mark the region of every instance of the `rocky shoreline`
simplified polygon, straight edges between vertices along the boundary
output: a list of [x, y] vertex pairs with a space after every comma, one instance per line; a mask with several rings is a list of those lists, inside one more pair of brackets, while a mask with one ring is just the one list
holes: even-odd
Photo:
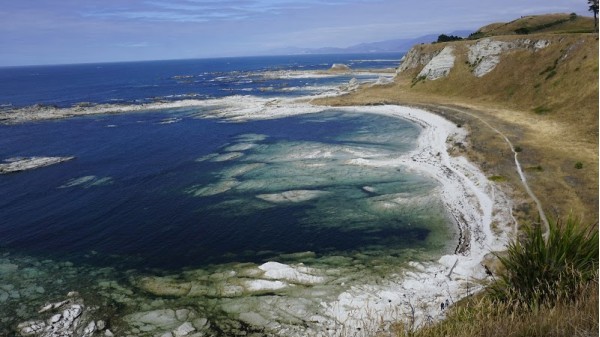
[[[368, 336], [377, 331], [381, 332], [398, 320], [410, 318], [416, 325], [444, 317], [439, 304], [448, 300], [450, 305], [459, 299], [478, 290], [487, 276], [482, 263], [491, 250], [501, 250], [513, 225], [510, 202], [478, 169], [461, 157], [452, 157], [448, 150], [466, 141], [464, 131], [441, 117], [422, 110], [396, 106], [341, 107], [346, 112], [379, 114], [410, 120], [423, 128], [414, 151], [396, 158], [360, 157], [347, 161], [348, 165], [380, 167], [402, 167], [429, 175], [440, 183], [439, 192], [448, 211], [456, 221], [461, 234], [455, 254], [442, 256], [438, 261], [411, 263], [403, 272], [393, 272], [384, 279], [366, 278], [346, 286], [349, 275], [357, 272], [352, 262], [345, 267], [321, 269], [297, 264], [269, 262], [259, 266], [247, 265], [231, 266], [211, 274], [201, 270], [161, 277], [151, 276], [132, 279], [130, 285], [111, 286], [112, 298], [130, 297], [138, 291], [163, 299], [174, 298], [185, 303], [202, 298], [218, 298], [220, 309], [229, 318], [206, 316], [192, 307], [155, 304], [140, 307], [141, 311], [130, 313], [120, 319], [113, 333], [139, 337], [152, 336], [200, 336], [223, 331], [226, 322], [228, 335], [240, 335], [244, 332], [264, 336], [344, 336], [350, 333], [357, 336]], [[214, 115], [202, 117], [238, 120], [269, 119], [309, 112], [317, 113], [328, 108], [279, 101], [275, 107], [270, 102], [233, 102], [213, 111]], [[56, 315], [40, 320], [31, 320], [19, 325], [20, 331], [46, 337], [46, 330]], [[273, 202], [293, 202], [298, 198], [305, 199], [318, 191], [292, 191], [286, 194], [261, 196]], [[100, 334], [98, 320], [112, 324], [109, 317], [95, 317], [91, 311], [89, 316], [96, 326], [95, 336]], [[75, 324], [73, 319], [69, 333], [83, 333], [89, 322]], [[241, 111], [238, 107], [252, 107]], [[73, 317], [73, 313], [62, 316]]]
[[[140, 337], [153, 336], [198, 336], [223, 333], [230, 335], [283, 336], [344, 336], [349, 334], [365, 336], [384, 331], [394, 322], [409, 318], [417, 325], [426, 321], [444, 318], [444, 312], [440, 310], [440, 302], [453, 302], [481, 288], [480, 282], [487, 277], [481, 264], [491, 250], [501, 250], [513, 225], [510, 202], [478, 169], [463, 158], [451, 156], [448, 150], [466, 142], [464, 131], [441, 117], [427, 111], [404, 107], [381, 106], [335, 108], [341, 111], [378, 114], [409, 120], [422, 128], [415, 151], [395, 158], [373, 158], [366, 156], [348, 160], [347, 165], [382, 167], [401, 167], [433, 177], [440, 185], [439, 192], [447, 210], [455, 220], [461, 234], [455, 254], [442, 256], [438, 261], [412, 263], [403, 272], [391, 272], [385, 279], [365, 278], [348, 286], [348, 273], [356, 273], [355, 262], [336, 268], [309, 268], [301, 264], [285, 264], [272, 261], [259, 266], [246, 265], [232, 266], [211, 274], [200, 270], [172, 276], [132, 278], [129, 285], [110, 285], [107, 295], [118, 302], [140, 291], [161, 299], [176, 298], [186, 303], [200, 297], [219, 299], [222, 313], [229, 317], [219, 324], [190, 306], [175, 306], [160, 302], [140, 306], [141, 310], [119, 318], [114, 331], [99, 328], [103, 322], [112, 327], [110, 317], [95, 316], [93, 311], [85, 311], [82, 300], [69, 300], [55, 309], [64, 308], [60, 319], [57, 313], [44, 319], [33, 319], [18, 325], [21, 335], [50, 337], [55, 322], [65, 328], [63, 336], [87, 333], [95, 336], [115, 334]], [[185, 106], [210, 106], [210, 112], [199, 112], [195, 117], [242, 121], [279, 118], [301, 114], [318, 113], [329, 109], [290, 99], [264, 99], [247, 96], [235, 96], [217, 100], [158, 103], [154, 108], [171, 108]], [[291, 191], [286, 194], [261, 196], [272, 202], [293, 202], [310, 198], [319, 191]], [[189, 193], [204, 195], [209, 192], [195, 189]], [[135, 106], [135, 111], [144, 111], [144, 106]], [[59, 157], [64, 161], [73, 157]], [[202, 160], [219, 160], [211, 157]]]

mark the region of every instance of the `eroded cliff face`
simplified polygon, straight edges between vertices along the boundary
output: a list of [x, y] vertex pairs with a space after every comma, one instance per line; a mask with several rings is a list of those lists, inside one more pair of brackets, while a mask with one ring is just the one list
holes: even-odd
[[[428, 45], [419, 45], [412, 48], [403, 58], [397, 72], [398, 74], [412, 70], [419, 70], [417, 77], [430, 80], [434, 80], [448, 76], [455, 65], [456, 53], [466, 53], [466, 58], [472, 73], [474, 77], [482, 77], [494, 70], [501, 61], [503, 54], [516, 50], [527, 50], [532, 52], [536, 52], [549, 46], [551, 42], [549, 40], [541, 38], [533, 39], [528, 38], [504, 40], [501, 38], [486, 38], [474, 41], [469, 41], [457, 42], [450, 44]], [[455, 48], [454, 45], [462, 48]]]
[[410, 51], [401, 59], [400, 64], [397, 70], [397, 74], [405, 71], [423, 67], [431, 61], [435, 56], [441, 52], [441, 49], [432, 52], [425, 50], [425, 46], [421, 45], [417, 45], [412, 47]]

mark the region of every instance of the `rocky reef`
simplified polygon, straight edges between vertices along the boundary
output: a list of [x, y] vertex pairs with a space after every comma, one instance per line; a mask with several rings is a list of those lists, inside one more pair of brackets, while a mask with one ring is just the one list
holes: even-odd
[[38, 313], [46, 317], [45, 319], [30, 320], [18, 324], [17, 329], [21, 336], [46, 337], [83, 337], [100, 336], [111, 337], [115, 335], [108, 329], [106, 329], [106, 323], [102, 320], [95, 321], [90, 317], [90, 313], [94, 311], [94, 308], [89, 308], [84, 305], [83, 300], [77, 292], [69, 292], [66, 299], [62, 301], [53, 303], [48, 303], [41, 307]]
[[28, 170], [34, 169], [51, 165], [71, 160], [76, 157], [14, 157], [8, 159], [3, 162], [5, 163], [0, 163], [0, 174], [4, 174]]

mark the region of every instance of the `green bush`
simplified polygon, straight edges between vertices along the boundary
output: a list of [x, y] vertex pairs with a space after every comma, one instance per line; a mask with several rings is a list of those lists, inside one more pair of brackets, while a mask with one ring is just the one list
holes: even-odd
[[539, 115], [541, 115], [545, 114], [552, 111], [551, 110], [551, 109], [547, 107], [542, 105], [543, 106], [539, 106], [533, 109], [533, 112]]
[[439, 34], [437, 41], [438, 43], [442, 42], [446, 42], [457, 41], [463, 40], [463, 38], [458, 36], [442, 34], [440, 36]]
[[523, 28], [519, 28], [514, 31], [516, 34], [523, 35], [529, 34], [530, 30], [530, 29], [526, 27], [521, 27]]
[[556, 75], [556, 71], [554, 70], [553, 70], [549, 72], [545, 79], [547, 80], [555, 76]]
[[507, 255], [498, 257], [505, 270], [500, 276], [499, 280], [490, 288], [491, 295], [496, 299], [504, 302], [526, 307], [535, 308], [545, 305], [553, 305], [558, 302], [571, 299], [573, 294], [579, 291], [595, 278], [598, 273], [598, 265], [599, 241], [597, 224], [586, 227], [571, 217], [565, 222], [553, 220], [550, 224], [547, 240], [540, 225], [527, 230], [523, 238], [512, 243], [508, 246]]
[[578, 162], [575, 163], [575, 168], [578, 169], [582, 169], [583, 167], [583, 163], [578, 161]]
[[515, 146], [514, 149], [515, 153], [516, 151], [517, 153], [522, 152], [522, 148], [519, 146]]

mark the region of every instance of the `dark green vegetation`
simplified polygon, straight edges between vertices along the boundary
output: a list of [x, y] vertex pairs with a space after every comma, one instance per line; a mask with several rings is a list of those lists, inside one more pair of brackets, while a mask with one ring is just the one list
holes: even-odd
[[463, 40], [463, 38], [458, 36], [442, 34], [438, 36], [437, 42], [445, 42], [458, 41]]
[[492, 296], [495, 300], [534, 309], [544, 305], [553, 305], [562, 300], [569, 300], [575, 294], [579, 292], [597, 277], [598, 269], [599, 238], [597, 225], [585, 226], [572, 218], [565, 221], [555, 221], [550, 223], [550, 227], [546, 237], [541, 226], [526, 229], [523, 238], [512, 243], [508, 247], [506, 256], [498, 256], [504, 269], [499, 280], [490, 288]]

